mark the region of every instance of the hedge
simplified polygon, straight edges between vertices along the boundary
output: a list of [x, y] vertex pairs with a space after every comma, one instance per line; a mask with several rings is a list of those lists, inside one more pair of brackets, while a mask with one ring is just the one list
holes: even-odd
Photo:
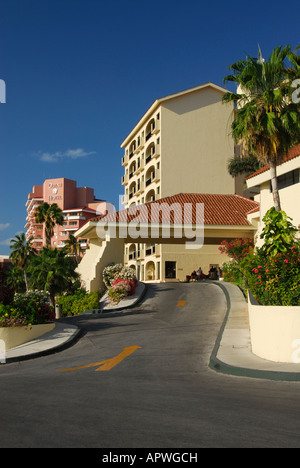
[[97, 292], [87, 293], [82, 290], [77, 292], [73, 295], [67, 295], [61, 296], [57, 299], [57, 303], [62, 306], [62, 316], [67, 316], [78, 315], [86, 310], [97, 309], [99, 306], [99, 293]]

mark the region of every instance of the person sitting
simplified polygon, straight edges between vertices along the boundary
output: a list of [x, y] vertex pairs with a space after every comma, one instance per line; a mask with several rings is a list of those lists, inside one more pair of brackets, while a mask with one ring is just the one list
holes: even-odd
[[192, 279], [196, 280], [197, 278], [197, 274], [195, 270], [191, 273], [191, 279]]

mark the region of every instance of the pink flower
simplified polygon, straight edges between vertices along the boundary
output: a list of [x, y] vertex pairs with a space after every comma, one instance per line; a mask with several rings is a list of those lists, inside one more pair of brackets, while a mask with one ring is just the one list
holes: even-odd
[[286, 260], [285, 258], [284, 263], [288, 264], [289, 263], [287, 259]]

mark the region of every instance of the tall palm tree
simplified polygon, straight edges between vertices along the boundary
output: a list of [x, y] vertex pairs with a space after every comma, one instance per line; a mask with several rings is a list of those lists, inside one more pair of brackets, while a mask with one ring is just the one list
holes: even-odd
[[43, 248], [39, 254], [35, 256], [30, 266], [29, 270], [31, 274], [31, 286], [49, 293], [50, 297], [50, 302], [53, 307], [55, 304], [55, 296], [64, 292], [71, 290], [74, 282], [79, 280], [79, 275], [75, 270], [76, 266], [70, 257], [66, 256], [64, 250], [47, 248]]
[[276, 168], [282, 161], [286, 153], [296, 144], [300, 142], [300, 105], [292, 101], [292, 77], [296, 69], [295, 60], [296, 55], [292, 52], [290, 46], [283, 47], [279, 46], [273, 50], [268, 60], [263, 59], [260, 49], [257, 58], [250, 57], [232, 64], [229, 68], [233, 73], [224, 78], [224, 83], [233, 82], [237, 85], [237, 91], [224, 93], [223, 102], [235, 102], [235, 117], [232, 124], [232, 135], [235, 142], [241, 146], [242, 155], [254, 154], [262, 164], [269, 164], [270, 168], [274, 206], [277, 211], [281, 210], [277, 179]]
[[77, 239], [73, 234], [69, 233], [69, 237], [66, 241], [64, 248], [65, 252], [73, 258], [78, 265], [80, 258], [80, 244]]
[[28, 291], [28, 284], [27, 269], [35, 253], [36, 255], [36, 250], [32, 247], [33, 239], [32, 237], [27, 240], [25, 233], [22, 233], [15, 236], [10, 242], [10, 248], [11, 250], [10, 257], [14, 265], [18, 266], [19, 268], [23, 270], [25, 284], [26, 286], [26, 291]]
[[54, 227], [56, 224], [63, 225], [64, 220], [62, 211], [56, 203], [49, 205], [46, 201], [44, 203], [38, 206], [35, 213], [35, 222], [40, 223], [44, 223], [44, 228], [46, 244], [46, 248], [51, 246], [51, 239], [54, 233]]

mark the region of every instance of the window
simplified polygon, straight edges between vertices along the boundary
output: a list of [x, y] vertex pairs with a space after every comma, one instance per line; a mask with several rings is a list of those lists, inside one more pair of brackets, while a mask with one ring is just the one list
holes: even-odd
[[[297, 169], [277, 177], [278, 187], [279, 190], [296, 184], [300, 182], [300, 169]], [[270, 189], [272, 193], [272, 186], [270, 181]]]

